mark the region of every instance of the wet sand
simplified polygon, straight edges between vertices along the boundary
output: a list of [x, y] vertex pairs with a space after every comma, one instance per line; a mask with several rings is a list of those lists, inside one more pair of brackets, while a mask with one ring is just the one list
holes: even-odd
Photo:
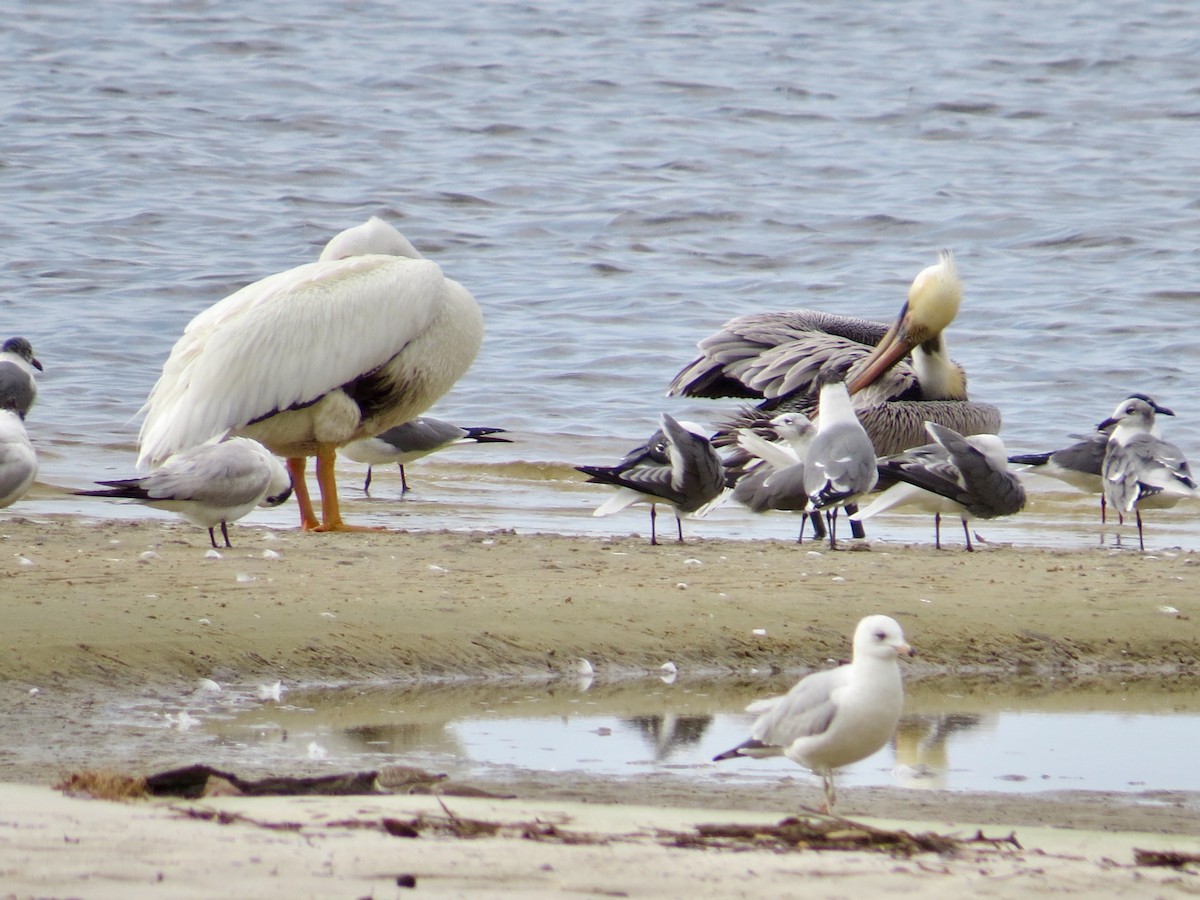
[[[125, 742], [111, 748], [89, 727], [89, 709], [111, 697], [178, 688], [206, 677], [225, 682], [564, 676], [586, 657], [602, 678], [653, 672], [668, 658], [686, 675], [718, 675], [768, 669], [799, 672], [846, 655], [849, 634], [860, 615], [879, 612], [897, 617], [920, 656], [906, 667], [910, 680], [950, 672], [1051, 679], [1109, 673], [1171, 679], [1200, 672], [1197, 614], [1200, 556], [1180, 550], [1032, 550], [987, 544], [974, 554], [915, 545], [840, 551], [788, 542], [692, 539], [651, 548], [642, 536], [607, 539], [488, 532], [316, 535], [242, 525], [231, 532], [236, 546], [211, 559], [205, 533], [179, 523], [9, 516], [0, 528], [0, 663], [1, 727], [47, 749], [44, 756], [0, 751], [0, 781], [26, 785], [0, 788], [2, 829], [45, 828], [16, 810], [26, 793], [88, 763], [142, 774], [164, 762], [162, 745]], [[1058, 887], [1097, 895], [1126, 890], [1150, 870], [1130, 868], [1129, 846], [1159, 846], [1172, 835], [1200, 835], [1200, 810], [1192, 794], [1139, 797], [1097, 794], [968, 795], [883, 789], [846, 792], [840, 811], [959, 831], [968, 823], [1007, 833], [1046, 825], [1093, 837]], [[578, 802], [638, 818], [640, 805], [709, 810], [706, 816], [787, 813], [794, 799], [766, 789], [534, 774], [501, 787], [524, 802], [568, 809]], [[672, 880], [663, 889], [620, 887], [630, 896], [671, 896], [698, 885], [697, 855], [715, 858], [711, 896], [735, 896], [745, 886], [733, 871], [828, 871], [831, 892], [851, 890], [850, 872], [879, 868], [877, 890], [923, 890], [924, 868], [834, 853], [791, 855], [650, 848], [631, 836], [606, 856], [649, 853]], [[66, 890], [13, 848], [0, 830], [0, 858], [20, 891]], [[80, 823], [110, 816], [156, 819], [150, 807], [69, 800], [62, 814]], [[499, 880], [495, 892], [560, 889], [574, 858], [586, 882], [585, 853], [555, 848], [557, 881]], [[997, 896], [1022, 896], [1057, 883], [1034, 873], [1027, 853], [1002, 882], [989, 883]], [[965, 890], [969, 869], [934, 858], [926, 865], [949, 868], [936, 882]], [[78, 845], [55, 844], [66, 870], [89, 869]], [[519, 868], [522, 841], [497, 839], [500, 855]], [[221, 826], [188, 820], [179, 825], [228, 843]], [[301, 882], [280, 889], [303, 897], [329, 888]], [[1110, 846], [1099, 832], [1143, 832]], [[1102, 861], [1117, 844], [1126, 848], [1112, 866]], [[1196, 876], [1175, 874], [1181, 887], [1197, 888]], [[442, 880], [445, 891], [480, 892]], [[108, 883], [97, 867], [90, 884]]]

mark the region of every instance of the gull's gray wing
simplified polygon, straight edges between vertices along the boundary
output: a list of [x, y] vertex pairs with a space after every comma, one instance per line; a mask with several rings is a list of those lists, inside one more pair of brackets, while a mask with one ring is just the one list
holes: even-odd
[[828, 730], [839, 710], [833, 693], [845, 684], [847, 677], [846, 666], [810, 674], [797, 683], [786, 695], [750, 706], [749, 711], [763, 710], [751, 729], [751, 737], [768, 745], [786, 748], [798, 739], [823, 734]]

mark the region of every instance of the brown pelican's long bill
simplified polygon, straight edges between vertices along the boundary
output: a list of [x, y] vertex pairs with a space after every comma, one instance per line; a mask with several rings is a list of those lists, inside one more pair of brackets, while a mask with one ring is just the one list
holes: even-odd
[[906, 337], [905, 319], [908, 314], [908, 304], [906, 303], [899, 316], [868, 357], [864, 368], [847, 386], [848, 392], [852, 395], [872, 384], [904, 356], [911, 352], [916, 343]]

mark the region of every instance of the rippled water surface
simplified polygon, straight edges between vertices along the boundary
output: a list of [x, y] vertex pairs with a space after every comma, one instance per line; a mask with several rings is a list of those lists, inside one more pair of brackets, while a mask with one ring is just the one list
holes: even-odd
[[[1172, 2], [834, 4], [781, 2], [425, 3], [79, 4], [53, 0], [35, 5], [4, 3], [0, 50], [8, 63], [1, 103], [0, 333], [28, 335], [47, 369], [29, 426], [42, 458], [43, 485], [73, 488], [132, 471], [138, 410], [172, 344], [190, 317], [244, 283], [312, 259], [330, 235], [375, 213], [388, 218], [481, 300], [489, 332], [475, 367], [433, 412], [464, 424], [508, 427], [516, 443], [455, 451], [431, 463], [416, 504], [400, 512], [388, 479], [358, 514], [446, 526], [598, 531], [645, 529], [641, 512], [596, 524], [587, 515], [603, 494], [578, 486], [571, 463], [607, 463], [652, 431], [661, 409], [700, 420], [721, 418], [729, 404], [664, 399], [662, 393], [697, 341], [736, 313], [803, 306], [884, 318], [897, 312], [909, 281], [943, 246], [955, 249], [968, 292], [949, 344], [970, 374], [973, 396], [1001, 406], [1010, 448], [1047, 450], [1092, 427], [1130, 390], [1147, 391], [1178, 413], [1167, 434], [1193, 455], [1200, 454], [1194, 385], [1200, 376], [1194, 329], [1200, 232], [1200, 164], [1195, 153], [1200, 10]], [[1041, 485], [1042, 493], [1019, 522], [980, 529], [993, 539], [1088, 545], [1096, 539], [1092, 498]], [[793, 523], [730, 513], [696, 526], [702, 534], [790, 534]], [[1190, 511], [1157, 514], [1159, 544], [1200, 544]], [[27, 504], [30, 511], [114, 512], [42, 489]], [[897, 521], [879, 531], [928, 541], [928, 523]], [[254, 516], [290, 525], [295, 509]], [[362, 471], [345, 463], [347, 484]]]

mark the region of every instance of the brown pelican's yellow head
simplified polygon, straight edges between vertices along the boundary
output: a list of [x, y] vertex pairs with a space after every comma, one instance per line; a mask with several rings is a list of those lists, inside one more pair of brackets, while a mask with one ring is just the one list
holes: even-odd
[[939, 262], [922, 270], [913, 281], [908, 292], [908, 298], [894, 324], [879, 342], [860, 374], [848, 386], [851, 395], [871, 384], [916, 346], [936, 341], [957, 314], [962, 298], [962, 285], [950, 251], [942, 251], [939, 256]]

